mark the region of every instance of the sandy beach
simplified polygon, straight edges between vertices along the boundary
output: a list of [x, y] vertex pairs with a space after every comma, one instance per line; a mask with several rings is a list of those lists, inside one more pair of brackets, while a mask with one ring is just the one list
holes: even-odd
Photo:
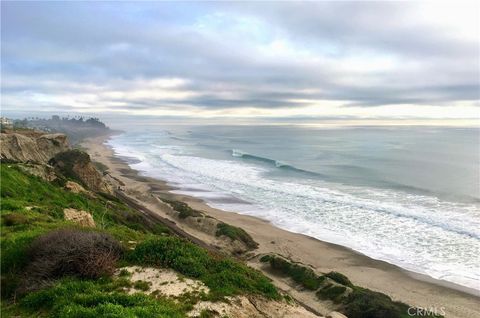
[[[318, 272], [338, 271], [348, 276], [354, 284], [389, 295], [393, 299], [415, 306], [425, 308], [436, 308], [438, 312], [443, 309], [448, 317], [468, 318], [473, 317], [480, 317], [480, 292], [404, 270], [398, 267], [382, 261], [375, 260], [344, 247], [320, 241], [311, 237], [282, 230], [265, 221], [258, 218], [212, 208], [199, 199], [171, 193], [172, 188], [163, 181], [141, 176], [129, 167], [127, 163], [120, 158], [115, 157], [113, 151], [104, 144], [108, 136], [85, 140], [81, 145], [86, 148], [93, 161], [99, 162], [107, 166], [109, 174], [123, 183], [122, 191], [162, 217], [171, 218], [166, 212], [163, 204], [154, 197], [170, 198], [186, 202], [191, 206], [219, 220], [242, 228], [250, 234], [260, 246], [245, 259], [249, 265], [262, 269], [257, 255], [267, 253], [278, 253], [295, 261], [310, 265]], [[291, 295], [304, 304], [322, 314], [330, 312], [328, 305], [318, 302], [311, 292], [300, 291], [290, 286], [287, 280], [274, 276], [266, 272], [280, 288], [289, 291]], [[184, 224], [177, 222], [178, 227], [208, 244], [212, 241], [211, 237]]]

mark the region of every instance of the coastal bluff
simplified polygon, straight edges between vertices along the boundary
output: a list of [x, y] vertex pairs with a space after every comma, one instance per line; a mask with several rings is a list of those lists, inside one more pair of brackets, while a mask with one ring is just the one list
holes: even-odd
[[45, 164], [58, 153], [68, 150], [69, 148], [68, 140], [66, 135], [58, 133], [52, 134], [45, 134], [32, 132], [27, 134], [15, 133], [0, 133], [0, 146], [1, 150], [0, 155], [1, 162], [16, 162]]
[[34, 130], [18, 130], [13, 131], [3, 131], [0, 135], [0, 161], [8, 163], [19, 163], [21, 168], [46, 180], [51, 181], [57, 178], [54, 170], [60, 173], [61, 175], [74, 180], [89, 189], [96, 192], [112, 193], [112, 188], [104, 179], [102, 175], [95, 167], [88, 154], [80, 150], [71, 148], [68, 141], [67, 135], [60, 133], [56, 133], [52, 134]]

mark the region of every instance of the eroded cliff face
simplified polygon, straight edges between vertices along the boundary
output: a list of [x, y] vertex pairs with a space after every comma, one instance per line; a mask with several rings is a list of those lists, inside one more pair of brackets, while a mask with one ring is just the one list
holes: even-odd
[[65, 177], [79, 181], [85, 187], [95, 192], [112, 193], [111, 186], [106, 183], [101, 173], [98, 172], [91, 161], [88, 154], [79, 150], [74, 150], [70, 149], [66, 134], [47, 134], [36, 131], [26, 131], [25, 133], [19, 132], [9, 132], [0, 134], [0, 159], [4, 162], [21, 163], [24, 165], [19, 165], [23, 170], [31, 174], [39, 176], [48, 181], [52, 181], [58, 177], [55, 172], [58, 172]]
[[56, 168], [62, 174], [68, 178], [71, 178], [77, 180], [87, 188], [95, 192], [112, 193], [111, 186], [105, 182], [100, 172], [98, 172], [91, 161], [90, 156], [86, 153], [82, 151], [74, 149], [75, 150], [69, 150], [56, 154], [49, 162], [49, 164]]
[[43, 134], [30, 136], [17, 133], [0, 133], [0, 159], [3, 161], [13, 162], [34, 163], [45, 164], [58, 153], [68, 150], [69, 148], [66, 134]]

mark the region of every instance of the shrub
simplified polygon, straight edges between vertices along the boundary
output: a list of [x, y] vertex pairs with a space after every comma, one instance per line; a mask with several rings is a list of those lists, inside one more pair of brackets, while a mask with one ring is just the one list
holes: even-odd
[[296, 264], [292, 263], [280, 257], [271, 256], [267, 259], [270, 263], [271, 268], [289, 276], [296, 282], [300, 284], [306, 288], [312, 290], [316, 290], [319, 286], [321, 282], [321, 278], [314, 273], [312, 269]]
[[80, 181], [77, 175], [74, 171], [74, 166], [78, 164], [83, 165], [90, 163], [90, 157], [87, 153], [77, 149], [68, 150], [57, 154], [54, 158], [50, 159], [49, 164], [56, 167], [65, 177]]
[[138, 290], [147, 291], [150, 289], [150, 284], [148, 282], [140, 280], [134, 282], [133, 287]]
[[403, 306], [407, 307], [406, 305], [399, 303], [393, 302], [390, 297], [384, 294], [357, 287], [356, 287], [346, 300], [345, 313], [349, 318], [382, 318], [386, 317], [393, 318], [401, 317]]
[[54, 280], [64, 276], [75, 276], [85, 278], [98, 278], [107, 275], [112, 275], [115, 269], [116, 261], [120, 258], [122, 251], [120, 244], [109, 235], [104, 233], [71, 229], [61, 229], [42, 235], [32, 242], [28, 252], [30, 262], [26, 270], [24, 282], [21, 291], [25, 291], [34, 290], [49, 284]]
[[7, 226], [23, 225], [28, 223], [28, 219], [25, 215], [18, 213], [11, 213], [7, 214], [2, 216], [2, 217], [4, 225]]
[[193, 209], [187, 204], [183, 202], [163, 199], [161, 200], [169, 204], [175, 211], [179, 212], [179, 218], [183, 219], [191, 216], [192, 217], [197, 217], [202, 216], [202, 213], [198, 211]]
[[258, 243], [254, 241], [252, 237], [244, 230], [241, 228], [237, 227], [224, 223], [218, 223], [217, 226], [216, 236], [219, 236], [224, 235], [232, 239], [233, 240], [238, 240], [244, 243], [248, 248], [253, 249], [257, 248], [258, 247]]
[[353, 287], [353, 285], [349, 279], [344, 275], [338, 272], [335, 272], [333, 271], [326, 274], [325, 275], [325, 276], [330, 278], [336, 282], [343, 285], [351, 287]]
[[204, 282], [210, 289], [210, 298], [216, 299], [231, 295], [246, 293], [257, 294], [261, 294], [269, 298], [279, 298], [279, 294], [268, 278], [259, 272], [239, 262], [226, 258], [215, 255], [211, 255], [205, 250], [187, 241], [178, 238], [170, 237], [162, 237], [147, 240], [137, 245], [134, 251], [130, 252], [127, 259], [132, 262], [141, 265], [153, 265], [167, 267], [171, 268], [186, 276], [198, 279]]
[[179, 272], [184, 275], [195, 278], [205, 274], [210, 259], [206, 251], [195, 245], [186, 241], [172, 237], [166, 237], [164, 238], [158, 238], [150, 239], [139, 244], [129, 256], [129, 260], [142, 264], [155, 265], [165, 267], [169, 267]]
[[346, 291], [346, 287], [341, 285], [336, 285], [330, 284], [322, 288], [316, 293], [318, 298], [324, 299], [328, 299], [337, 302], [340, 300], [339, 297], [341, 295]]
[[265, 262], [270, 262], [270, 261], [273, 256], [266, 254], [268, 255], [263, 255], [260, 259], [259, 258], [260, 262], [267, 263]]

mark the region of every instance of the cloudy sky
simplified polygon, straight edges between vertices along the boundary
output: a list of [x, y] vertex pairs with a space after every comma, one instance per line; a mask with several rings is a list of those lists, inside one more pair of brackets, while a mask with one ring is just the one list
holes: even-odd
[[473, 2], [442, 4], [419, 2], [248, 2], [19, 2], [1, 2], [2, 109], [4, 113], [32, 111], [134, 115], [183, 116], [198, 118], [226, 117], [315, 119], [320, 118], [479, 118], [479, 54], [479, 6]]

